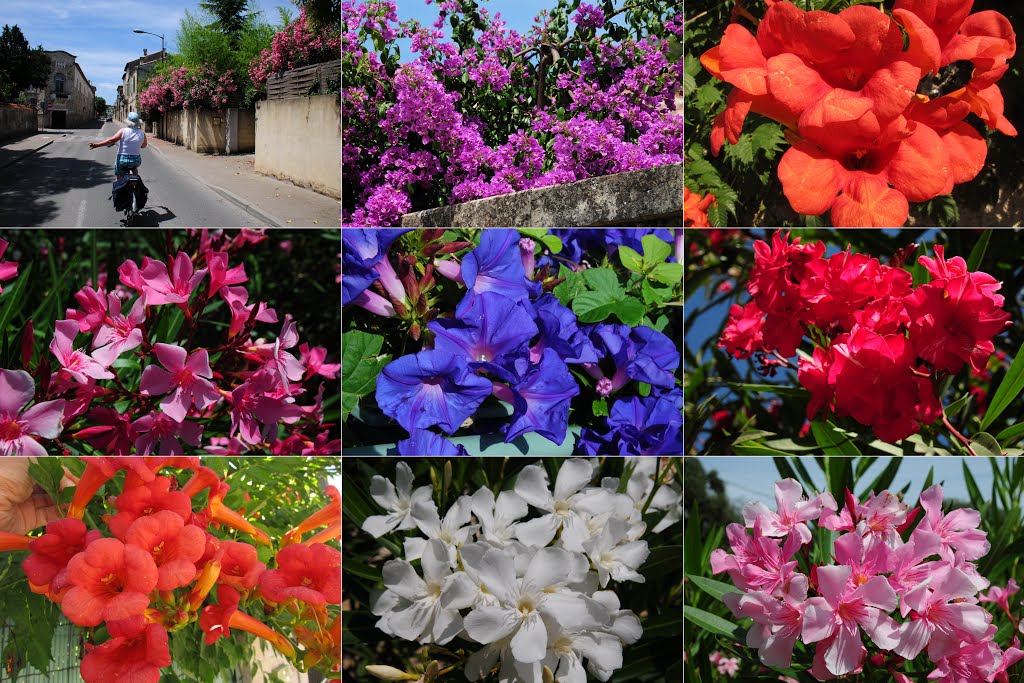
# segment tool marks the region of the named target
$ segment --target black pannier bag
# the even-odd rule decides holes
[[[138,209],[145,207],[148,197],[148,190],[142,181],[140,176],[134,175],[129,175],[113,182],[111,198],[113,200],[115,211],[125,211],[131,207],[131,189],[129,186],[129,180],[136,180],[139,186],[138,201]]]

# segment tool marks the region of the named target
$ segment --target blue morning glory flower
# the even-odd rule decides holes
[[[463,258],[461,266],[462,277],[467,287],[474,294],[497,290],[516,300],[526,299],[529,295],[525,272],[519,247],[519,232],[512,229],[484,229],[481,235],[480,244]]]
[[[618,435],[620,443],[620,455],[682,455],[682,424],[683,395],[681,389],[676,388],[671,391],[663,392],[646,397],[634,397],[617,401],[611,408],[607,422],[611,432]]]
[[[591,328],[591,338],[594,342],[599,358],[610,354],[617,368],[605,395],[624,386],[628,378],[669,389],[675,385],[674,371],[680,366],[681,354],[669,338],[661,332],[645,326],[631,328],[626,325],[607,324],[601,323]]]
[[[394,240],[412,229],[368,229],[346,229],[342,231],[343,291],[342,305],[347,305],[380,277],[373,267],[386,257],[387,251]]]
[[[505,438],[507,444],[525,432],[534,431],[559,445],[564,441],[567,430],[571,399],[580,393],[579,387],[565,364],[553,349],[545,349],[540,363],[530,367],[520,381],[512,387],[514,413]]]
[[[438,434],[426,429],[417,429],[412,432],[409,438],[397,443],[397,455],[410,456],[458,456],[469,455],[464,446],[454,444]]]
[[[475,296],[466,295],[457,307],[455,319],[438,319],[428,324],[428,328],[436,334],[435,349],[442,352],[464,356],[471,369],[483,368],[506,381],[513,381],[512,366],[516,358],[526,357],[528,342],[539,332],[533,320],[532,307],[528,300],[517,301],[496,291],[487,291]]]
[[[541,335],[539,342],[534,348],[531,355],[535,360],[539,358],[543,349],[548,348],[555,350],[565,363],[597,363],[598,357],[592,342],[578,327],[576,314],[560,303],[557,298],[550,294],[544,294],[534,304],[536,318]]]
[[[416,429],[439,425],[449,434],[454,433],[467,418],[471,416],[491,392],[492,381],[471,373],[463,355],[433,350],[426,350],[398,358],[387,365],[378,377],[376,391],[377,403],[384,413],[396,420],[410,433]]]

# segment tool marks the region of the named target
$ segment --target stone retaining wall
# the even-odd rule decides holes
[[[587,179],[571,183],[502,195],[405,215],[400,223],[404,227],[522,227],[681,226],[683,218],[683,164],[676,164],[649,169]]]
[[[256,104],[255,127],[255,170],[259,173],[283,179],[333,198],[341,199],[340,169],[341,165],[341,131],[340,98],[335,94],[260,101]]]
[[[37,132],[37,119],[35,109],[18,105],[0,106],[0,140],[30,135]]]

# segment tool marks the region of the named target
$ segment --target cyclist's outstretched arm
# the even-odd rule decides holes
[[[97,147],[105,146],[109,146],[117,142],[121,139],[122,135],[122,130],[120,130],[109,138],[100,142],[95,142],[89,143],[90,148],[94,149]]]

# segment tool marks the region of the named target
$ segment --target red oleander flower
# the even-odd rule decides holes
[[[160,669],[171,664],[168,642],[168,632],[162,626],[155,624],[146,625],[130,620],[126,622],[113,622],[107,625],[112,638],[97,646],[87,643],[80,670],[82,677],[86,683],[109,683],[113,681],[123,681],[133,683],[158,683],[160,679]]]
[[[148,594],[156,587],[159,577],[157,566],[149,553],[138,547],[125,544],[115,538],[101,538],[89,544],[68,562],[67,577],[72,586],[61,603],[64,614],[74,623],[80,626],[96,626],[105,621],[110,622],[142,615],[149,604]]]
[[[138,518],[156,513],[161,510],[168,510],[174,512],[185,522],[189,520],[192,514],[191,499],[183,492],[170,490],[171,480],[165,476],[158,476],[150,482],[141,483],[133,488],[128,488],[118,496],[115,502],[118,512],[109,519],[108,524],[112,533],[118,538],[124,538],[129,526]]]
[[[265,571],[259,580],[260,592],[269,600],[276,602],[283,602],[293,597],[314,606],[340,603],[340,576],[341,556],[337,549],[321,544],[306,545],[288,545],[277,554],[278,569]]]
[[[162,590],[169,590],[188,585],[197,575],[196,563],[204,553],[206,546],[206,532],[194,525],[186,525],[180,515],[170,510],[161,510],[151,515],[139,518],[128,527],[125,537],[125,542],[143,549],[151,555],[158,569],[158,578],[157,589]]]
[[[912,277],[904,270],[884,266],[876,259],[863,254],[854,254],[848,249],[825,259],[815,259],[807,264],[805,277],[800,284],[800,296],[807,303],[806,321],[820,327],[827,327],[834,323],[841,323],[845,330],[852,329],[854,313],[862,309],[869,301],[888,296],[903,297],[912,291]]]
[[[740,360],[748,358],[754,353],[761,350],[764,346],[763,333],[763,328],[765,316],[755,301],[751,301],[744,306],[733,304],[730,309],[728,322],[717,345]]]
[[[231,586],[240,591],[250,590],[256,586],[260,576],[266,569],[266,565],[258,560],[258,556],[256,548],[248,544],[234,541],[224,541],[219,545],[222,551],[221,560],[221,568],[218,583]]]
[[[88,531],[86,525],[80,520],[72,518],[53,520],[47,524],[45,534],[29,541],[28,546],[31,553],[22,563],[22,568],[32,586],[38,587],[54,596],[60,596],[69,586],[67,567],[70,560],[84,549],[87,544],[100,538],[102,533],[98,531]]]

